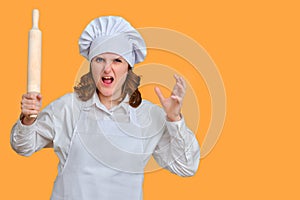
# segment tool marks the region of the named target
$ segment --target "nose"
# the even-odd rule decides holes
[[[110,73],[112,68],[112,63],[111,62],[107,62],[104,67],[104,73]]]

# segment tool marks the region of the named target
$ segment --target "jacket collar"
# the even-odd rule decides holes
[[[127,113],[128,113],[130,108],[129,101],[129,97],[127,94],[123,101],[121,102],[117,105],[113,107],[109,110],[102,104],[100,100],[96,91],[95,91],[92,97],[93,98],[91,98],[85,102],[83,107],[85,110],[89,110],[93,107],[96,107],[103,111],[108,113],[111,114],[115,111],[121,109],[122,109]]]

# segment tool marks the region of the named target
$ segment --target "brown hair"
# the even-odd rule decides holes
[[[129,102],[130,106],[134,107],[134,108],[138,107],[141,103],[142,99],[141,94],[138,89],[138,87],[140,84],[140,76],[136,75],[132,70],[130,66],[129,67],[129,68],[127,76],[125,81],[122,87],[122,91],[121,96],[119,102],[121,102],[126,96],[127,93],[130,97]],[[85,74],[80,78],[80,82],[75,86],[74,85],[74,90],[75,92],[82,101],[86,101],[90,99],[93,95],[96,90],[98,91],[94,82],[91,71],[86,74]]]

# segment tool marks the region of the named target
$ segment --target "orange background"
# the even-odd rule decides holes
[[[0,82],[1,91],[0,116],[0,199],[49,199],[56,174],[57,158],[51,149],[41,151],[28,158],[18,156],[10,147],[9,141],[10,129],[17,119],[20,111],[20,97],[26,90],[27,40],[28,31],[31,27],[31,14],[33,7],[40,10],[40,27],[43,32],[42,82],[43,106],[71,90],[78,70],[83,60],[78,51],[77,40],[83,29],[91,19],[103,15],[119,15],[124,17],[136,27],[160,27],[172,29],[183,33],[191,37],[205,48],[217,65],[222,76],[227,94],[227,116],[222,134],[217,144],[211,153],[201,161],[199,170],[195,176],[190,178],[182,178],[171,174],[165,170],[159,170],[145,175],[144,200],[163,199],[288,199],[300,199],[299,124],[299,66],[299,49],[300,43],[299,34],[299,7],[297,1],[232,1],[196,1],[186,0],[182,2],[155,0],[145,2],[136,0],[94,1],[63,1],[11,0],[1,4],[1,50],[2,70]],[[197,137],[201,144],[209,123],[209,97],[203,84],[192,83],[200,92],[201,120]],[[147,60],[159,62],[168,56],[152,52]],[[181,66],[170,60],[168,64],[179,70]],[[149,93],[148,98],[156,100],[154,93]]]

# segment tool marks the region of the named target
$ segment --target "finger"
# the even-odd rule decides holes
[[[29,116],[29,119],[31,115],[38,115],[39,113],[39,111],[35,110],[23,110],[22,113],[24,116],[28,118]]]
[[[180,83],[182,82],[177,82],[174,87],[172,93],[172,95],[174,95],[182,97],[185,95],[185,91],[186,91],[184,86]]]
[[[24,103],[21,107],[22,112],[23,111],[25,110],[29,110],[34,111],[32,110],[36,111],[40,111],[40,106],[39,105],[31,104],[27,104],[29,105],[25,104],[24,106]]]
[[[25,94],[23,94],[22,97],[22,99],[26,99],[31,100],[37,99],[37,94],[29,93]]]
[[[21,104],[21,108],[22,112],[24,110],[33,110],[40,111],[41,105],[40,103],[30,104],[28,104],[24,103],[26,104]]]
[[[32,117],[30,116],[34,116],[32,115],[36,116],[40,113],[39,112],[38,110],[22,110],[22,113],[25,117],[29,119],[30,118]]]
[[[173,95],[171,97],[172,101],[173,100],[179,104],[181,105],[183,100],[183,98],[179,96]]]
[[[185,90],[186,88],[186,82],[184,78],[180,76],[179,79],[181,84],[184,88]]]
[[[36,99],[36,96],[35,95],[30,93],[25,93],[27,94],[23,94],[22,98],[23,96],[23,99]]]
[[[40,112],[40,107],[35,105],[22,105],[21,108],[21,112],[25,114],[27,114],[31,112],[37,113]]]
[[[179,83],[177,84],[178,88],[178,92],[179,94],[178,95],[182,97],[183,96],[185,95],[186,89],[183,84]]]
[[[176,74],[174,74],[174,78],[176,79],[176,84],[178,84],[182,85],[184,90],[186,89],[186,83],[183,77]]]
[[[175,100],[180,104],[182,104],[182,102],[184,98],[185,94],[185,90],[182,85],[178,84],[177,88],[178,87],[177,91],[172,93],[171,97],[174,101]]]
[[[40,102],[42,100],[42,96],[43,95],[39,94],[38,93],[37,98]]]
[[[179,75],[175,74],[174,73],[174,77],[176,81],[176,83],[180,82],[180,78]]]
[[[174,95],[169,96],[171,97],[171,99],[176,101],[177,103],[178,101],[178,96]]]
[[[23,109],[25,110],[22,110],[22,112],[24,115],[28,115],[37,114],[39,113],[39,110]]]
[[[27,102],[34,101],[39,101],[39,103],[42,99],[42,95],[41,94],[27,93],[28,94],[23,94],[22,97],[22,102],[29,101]]]
[[[20,102],[23,104],[38,104],[36,103],[40,102],[35,99],[24,99]]]
[[[162,93],[160,89],[157,87],[154,88],[157,95],[161,103],[163,102],[165,98]]]
[[[176,83],[177,83],[181,84],[185,89],[186,87],[186,83],[183,77],[176,74],[174,74],[174,78],[176,79]]]
[[[29,107],[33,106],[37,107],[41,107],[41,101],[35,100],[25,100],[27,99],[21,101],[21,106],[25,107]]]

